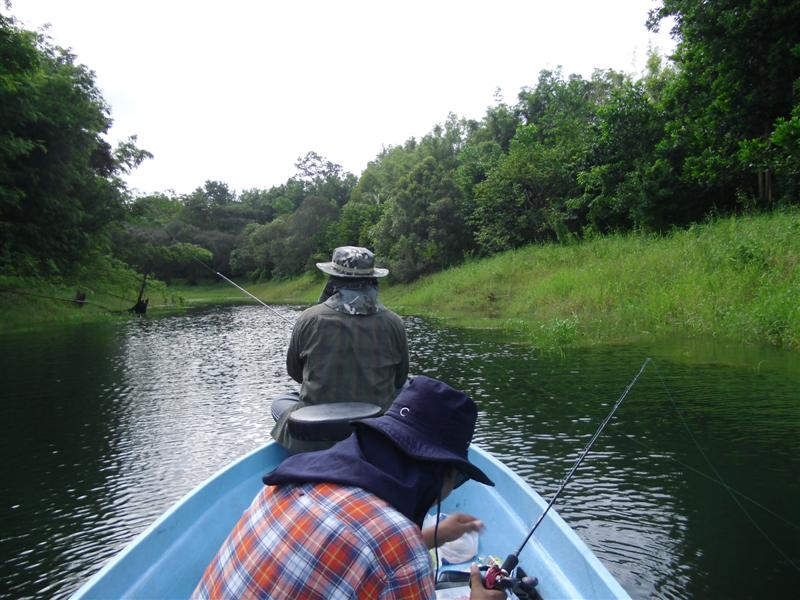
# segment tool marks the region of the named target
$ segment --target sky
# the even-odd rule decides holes
[[[513,105],[521,88],[535,86],[540,70],[562,67],[563,73],[590,77],[594,69],[612,69],[640,75],[650,46],[667,55],[675,48],[666,22],[657,35],[646,30],[647,11],[661,4],[658,0],[422,0],[249,0],[136,0],[12,0],[11,13],[30,30],[49,23],[49,34],[55,44],[72,50],[78,61],[93,70],[114,122],[107,138],[113,144],[135,134],[139,145],[155,155],[125,179],[135,193],[167,192],[187,194],[208,180],[222,181],[235,191],[280,185],[296,173],[295,162],[311,150],[358,176],[382,149],[428,133],[451,114],[481,120],[499,88],[505,103]]]

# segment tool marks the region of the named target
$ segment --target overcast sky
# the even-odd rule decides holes
[[[71,49],[96,75],[96,82],[110,106],[114,124],[109,136],[112,143],[138,133],[139,145],[155,155],[127,178],[129,185],[143,193],[170,190],[186,194],[208,179],[223,181],[236,191],[279,185],[295,174],[294,163],[311,149],[358,176],[383,148],[427,133],[451,113],[480,120],[499,86],[506,102],[513,105],[520,88],[535,85],[540,70],[562,66],[565,75],[576,73],[588,78],[596,67],[641,74],[650,44],[666,55],[674,49],[666,23],[659,35],[650,34],[645,26],[648,10],[661,3],[656,0],[496,0],[477,2],[462,0],[326,0],[262,1],[140,0],[13,0],[11,13],[32,30],[48,22],[54,43]]]

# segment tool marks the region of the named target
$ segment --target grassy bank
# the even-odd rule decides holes
[[[450,325],[499,329],[542,348],[597,344],[669,335],[718,338],[744,342],[764,343],[800,350],[800,212],[796,211],[722,219],[663,236],[635,234],[603,237],[570,245],[531,246],[466,264],[407,285],[382,285],[382,301],[399,312],[446,319]],[[306,275],[299,279],[248,286],[249,290],[267,302],[307,304],[316,301],[322,282],[320,277]],[[235,299],[239,292],[226,284],[209,288],[181,288],[189,302],[214,300],[216,295]]]
[[[320,274],[312,274],[308,273],[296,278],[258,283],[249,283],[245,281],[237,281],[236,283],[264,302],[278,304],[295,304],[302,305],[311,304],[317,301],[321,288],[324,284],[324,276]],[[197,285],[170,285],[170,291],[181,296],[186,306],[192,306],[210,304],[241,303],[251,301],[246,294],[236,289],[233,285],[218,280]]]
[[[673,334],[770,344],[800,350],[800,210],[763,215],[722,219],[663,236],[632,234],[599,238],[569,245],[531,246],[462,265],[406,285],[382,284],[382,300],[400,313],[442,318],[452,325],[499,329],[542,348],[614,342]],[[107,317],[110,309],[123,311],[134,303],[139,276],[116,265],[115,270],[101,264],[81,274],[83,281],[63,279],[62,283],[17,281],[16,288],[71,299],[80,285],[91,302],[79,310],[70,302],[18,296],[0,293],[4,325]],[[247,301],[246,297],[231,285],[219,282],[195,286],[149,286],[150,311],[196,305]],[[257,284],[238,282],[262,300],[272,303],[311,304],[317,300],[323,281],[322,275],[308,274],[295,279]],[[0,280],[0,288],[16,283]]]
[[[610,236],[567,246],[532,246],[475,262],[421,280],[411,285],[387,289],[383,300],[404,312],[452,318],[457,325],[497,327],[517,332],[539,347],[599,343],[675,333],[692,336],[709,336],[747,342],[764,342],[788,348],[800,349],[800,212],[794,211],[765,215],[723,219],[661,237],[645,235]]]
[[[74,272],[48,278],[32,277],[0,276],[0,331],[6,332],[47,326],[62,323],[124,318],[135,303],[142,280],[142,276],[118,261],[102,256],[94,256]],[[157,281],[149,281],[145,294],[151,309],[167,308],[173,309],[182,307],[182,298]],[[81,303],[74,302],[79,292],[84,294],[85,301]]]

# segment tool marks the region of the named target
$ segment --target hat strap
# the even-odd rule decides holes
[[[343,274],[352,276],[361,275],[369,275],[373,274],[374,270],[373,268],[348,268],[340,266],[336,263],[332,263],[332,268],[336,271]]]

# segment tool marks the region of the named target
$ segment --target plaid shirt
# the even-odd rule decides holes
[[[418,527],[381,499],[359,488],[325,484],[265,486],[244,514],[209,566],[193,594],[193,598],[260,598],[326,600],[340,599],[427,600],[435,597],[433,576],[430,558]]]

